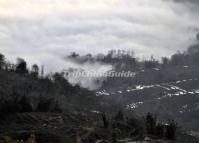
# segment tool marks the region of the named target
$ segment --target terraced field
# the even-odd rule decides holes
[[[93,126],[94,121],[89,120],[83,115],[69,114],[47,113],[25,113],[21,114],[17,113],[19,114],[15,114],[5,117],[5,119],[0,121],[0,135],[1,137],[8,136],[12,137],[12,138],[17,141],[25,142],[31,134],[35,134],[36,138],[39,143],[44,143],[48,142],[49,143],[57,143],[61,142],[74,143],[78,136],[84,136],[92,130],[91,126]],[[0,142],[3,142],[3,138],[1,138]]]
[[[120,88],[116,90],[106,90],[102,89],[96,92],[96,96],[100,96],[109,101],[114,101],[126,108],[130,110],[141,112],[139,113],[153,112],[163,119],[174,118],[179,122],[180,126],[197,131],[199,131],[198,127],[199,125],[198,121],[199,119],[199,82],[199,78],[194,78],[192,79],[185,79],[173,82],[164,83],[147,85],[136,85],[132,87]]]

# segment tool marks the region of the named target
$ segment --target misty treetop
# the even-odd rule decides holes
[[[0,54],[0,113],[2,114],[28,112],[59,112],[69,110],[89,109],[89,105],[90,106],[94,104],[97,105],[97,99],[94,95],[94,93],[86,89],[82,88],[77,85],[71,85],[63,75],[62,73],[54,73],[50,75],[44,75],[44,69],[42,66],[41,70],[38,65],[34,64],[30,70],[29,70],[27,66],[27,62],[23,58],[18,58],[16,64],[8,62],[3,54]],[[80,101],[79,98],[83,98]]]

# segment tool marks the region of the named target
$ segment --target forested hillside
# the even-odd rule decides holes
[[[108,77],[102,80],[101,87],[93,91],[84,88],[77,84],[71,85],[63,71],[48,74],[44,74],[45,72],[43,66],[41,68],[35,64],[28,68],[28,64],[23,58],[18,58],[16,63],[10,63],[3,54],[0,54],[0,130],[1,140],[11,139],[15,140],[20,139],[26,140],[30,136],[39,143],[50,142],[48,143],[76,142],[93,143],[97,141],[106,142],[124,142],[145,140],[147,142],[161,142],[174,141],[182,143],[188,141],[197,142],[198,126],[199,84],[199,44],[194,44],[186,52],[174,54],[171,58],[163,57],[161,61],[152,57],[147,60],[141,60],[135,57],[133,51],[112,50],[106,55],[101,54],[95,55],[88,54],[84,56],[74,53],[64,58],[72,62],[82,64],[87,63],[91,64],[94,63],[111,65],[114,72],[130,71],[135,73],[135,76],[130,78],[122,77]]]

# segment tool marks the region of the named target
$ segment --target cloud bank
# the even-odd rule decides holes
[[[198,31],[199,16],[197,12],[188,8],[186,4],[182,1],[181,3],[175,2],[180,0],[169,1],[161,0],[42,0],[38,1],[32,0],[0,0],[0,52],[6,55],[7,59],[14,61],[16,57],[21,57],[26,59],[31,64],[36,63],[40,65],[44,65],[48,71],[57,71],[73,65],[69,62],[64,62],[63,57],[73,51],[83,54],[90,53],[104,53],[111,49],[133,49],[138,57],[149,57],[153,55],[158,58],[162,56],[169,56],[179,50],[185,50],[190,44],[195,42],[195,35]],[[199,2],[196,0],[190,1],[195,4]]]
[[[199,1],[197,0],[173,0],[176,2],[188,3],[193,4],[199,4]]]

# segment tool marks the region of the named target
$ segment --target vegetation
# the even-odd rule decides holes
[[[179,141],[179,138],[193,138],[186,133],[181,131],[174,120],[165,121],[167,115],[163,118],[159,119],[154,114],[149,113],[142,118],[133,112],[126,109],[126,103],[129,103],[129,99],[122,96],[118,98],[114,97],[99,97],[95,96],[95,92],[83,88],[78,85],[71,85],[61,72],[44,75],[44,67],[39,68],[36,64],[32,65],[31,69],[28,69],[27,63],[23,58],[18,58],[16,64],[8,62],[3,54],[0,54],[0,131],[0,137],[5,136],[5,142],[11,142],[17,139],[22,138],[28,142],[49,142],[56,143],[80,141],[86,143],[93,143],[97,141],[117,143],[123,139],[128,139],[134,141],[143,141],[147,138],[151,141],[155,140],[166,141]],[[131,78],[120,78],[112,77],[103,82],[102,88],[109,89],[133,86],[141,84],[151,84],[176,81],[176,80],[184,78],[199,77],[199,44],[194,44],[186,52],[174,54],[171,58],[163,57],[161,62],[152,57],[147,60],[140,60],[134,56],[133,51],[115,50],[111,50],[105,55],[102,54],[94,55],[89,54],[82,56],[74,52],[65,58],[81,63],[92,63],[96,62],[113,65],[116,71],[131,71],[138,73],[133,81]],[[134,101],[141,99],[134,94]],[[154,91],[145,93],[147,94],[154,95]],[[187,69],[188,66],[192,68]],[[119,109],[121,110],[116,113]],[[180,142],[183,143],[182,139]],[[31,135],[31,133],[36,133]]]
[[[12,64],[5,59],[4,55],[0,54],[0,80],[1,78],[0,87],[0,114],[8,114],[28,112],[59,112],[72,110],[71,111],[79,110],[84,109],[82,110],[93,109],[89,108],[94,104],[96,105],[93,110],[98,107],[97,97],[93,96],[94,92],[79,87],[78,85],[74,86],[69,83],[62,73],[56,73],[49,75],[43,75],[44,69],[39,70],[39,66],[35,64],[33,65],[31,70],[28,69],[26,61],[22,58],[18,58],[16,64]],[[85,97],[81,101],[77,99],[83,96]],[[90,102],[91,104],[87,104]]]

